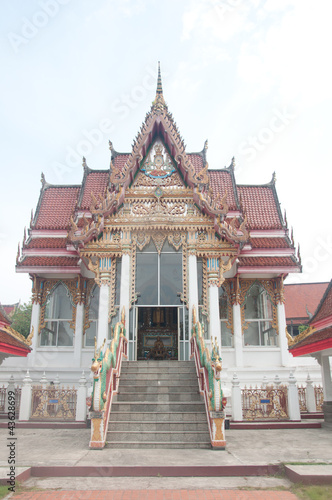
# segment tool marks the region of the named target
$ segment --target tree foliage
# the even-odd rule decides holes
[[[20,333],[26,338],[27,338],[30,332],[31,315],[32,311],[32,305],[30,301],[29,303],[21,305],[17,308],[12,318],[11,327]]]

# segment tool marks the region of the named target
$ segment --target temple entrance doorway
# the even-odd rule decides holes
[[[188,319],[188,311],[185,306],[134,306],[132,312],[132,335],[129,336],[129,359],[141,361],[152,360],[189,360],[189,342]]]

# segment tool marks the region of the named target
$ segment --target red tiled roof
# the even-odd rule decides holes
[[[272,188],[265,186],[237,186],[238,193],[244,209],[247,216],[249,229],[282,229],[282,225],[280,221],[279,215],[272,189]]]
[[[290,350],[308,345],[312,345],[318,342],[332,338],[332,327],[329,327],[322,330],[316,331],[293,346],[290,347]],[[296,336],[294,340],[296,341]]]
[[[313,317],[310,322],[311,323],[322,320],[332,315],[332,280],[324,294],[320,303]]]
[[[250,242],[253,248],[289,248],[290,246],[286,239],[284,238],[250,238],[249,244]]]
[[[85,209],[89,209],[91,205],[91,194],[92,192],[96,198],[99,194],[104,195],[108,183],[109,177],[109,171],[101,172],[92,172],[94,171],[88,173],[84,186],[84,192],[80,208]]]
[[[22,342],[15,338],[5,331],[0,327],[0,343],[3,343],[9,345],[13,347],[17,347],[21,349],[25,349],[26,351],[30,352],[30,348]],[[1,352],[1,347],[0,350]]]
[[[80,188],[78,187],[64,186],[66,187],[49,187],[42,193],[42,197],[36,221],[34,228],[39,229],[65,229],[69,228],[70,222],[70,217],[73,213]]]
[[[201,155],[194,153],[189,153],[188,156],[192,164],[195,169],[196,173],[199,173],[202,169],[204,165],[203,159]]]
[[[296,264],[291,257],[239,257],[239,266],[262,266],[267,267],[265,266],[276,267],[285,267],[289,266],[294,267]]]
[[[25,247],[26,248],[31,248],[35,249],[36,248],[58,248],[56,249],[62,248],[66,248],[67,239],[65,238],[54,238],[46,237],[44,238],[32,238],[29,242]]]
[[[302,318],[309,319],[306,307],[311,314],[314,314],[320,301],[322,298],[327,288],[328,283],[306,283],[304,284],[285,284],[285,305],[286,319],[290,318],[294,319],[298,318],[300,323]]]
[[[15,303],[17,304],[5,305],[1,304],[0,307],[2,308],[6,315],[11,316],[17,309],[19,305],[19,303]],[[1,310],[0,308],[0,314],[1,314]]]
[[[33,256],[26,256],[23,260],[19,265],[24,267],[28,266],[63,267],[63,266],[68,267],[76,266],[79,259],[78,257],[55,257]]]
[[[4,306],[1,305],[0,308],[0,322],[2,322],[6,324],[10,325],[11,321],[12,321],[11,319],[7,317],[7,313],[4,309]]]
[[[114,168],[121,171],[123,168],[130,155],[127,153],[121,153],[117,155],[113,161]]]
[[[236,204],[233,186],[231,175],[228,171],[222,170],[213,170],[209,171],[208,170],[210,186],[212,188],[215,198],[219,193],[222,197],[227,190],[227,202],[229,206],[229,210],[237,210],[238,208]]]

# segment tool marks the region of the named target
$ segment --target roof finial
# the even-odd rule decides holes
[[[160,61],[158,61],[158,72],[157,87],[156,94],[162,95],[163,94],[162,85],[161,74],[160,65]]]
[[[161,74],[160,65],[160,61],[158,61],[158,74],[157,83],[156,96],[154,101],[152,104],[152,109],[156,114],[160,114],[164,111],[168,112],[167,107],[163,95],[162,85]]]

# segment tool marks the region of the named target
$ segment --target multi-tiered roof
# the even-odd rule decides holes
[[[47,183],[43,174],[41,191],[35,215],[31,217],[30,227],[24,236],[22,248],[17,254],[17,272],[27,272],[33,275],[76,274],[81,272],[80,247],[103,232],[103,218],[117,211],[123,204],[127,190],[131,187],[154,140],[158,137],[165,146],[185,186],[192,189],[194,203],[202,213],[212,219],[216,233],[238,247],[237,273],[244,276],[281,276],[300,271],[301,263],[295,252],[293,237],[289,232],[286,219],[282,216],[275,186],[275,174],[267,185],[240,185],[236,183],[234,157],[229,167],[217,170],[209,169],[206,156],[207,150],[207,140],[202,151],[198,153],[188,153],[173,118],[164,100],[159,67],[156,96],[129,153],[118,153],[110,141],[111,167],[105,170],[94,170],[88,167],[83,157],[83,177],[81,185],[52,185]]]

